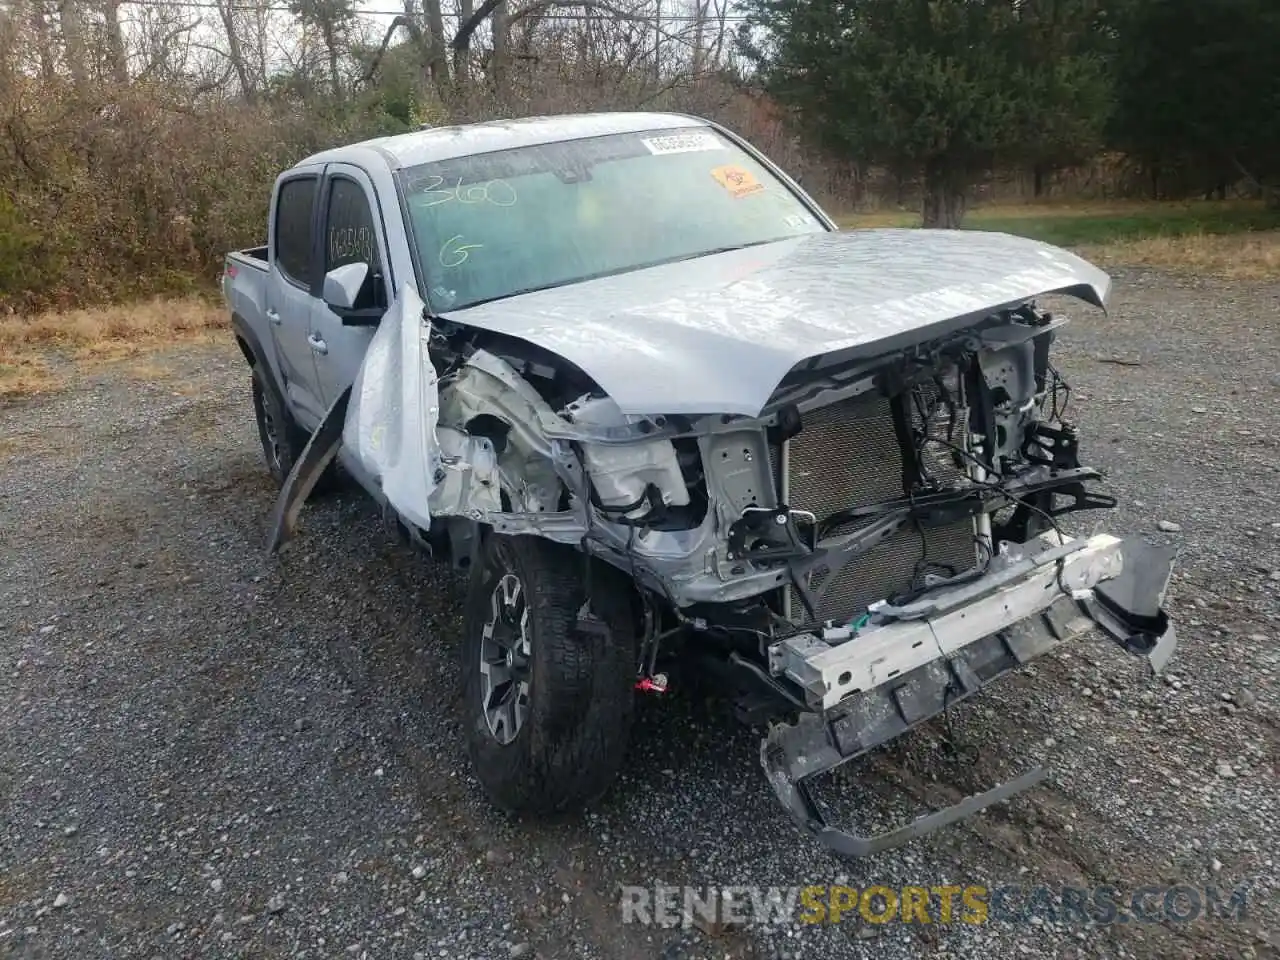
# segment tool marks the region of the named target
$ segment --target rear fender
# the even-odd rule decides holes
[[[257,335],[248,321],[238,313],[233,313],[231,319],[232,329],[238,346],[249,366],[263,373],[281,398],[287,403],[287,395],[275,363],[273,354]]]

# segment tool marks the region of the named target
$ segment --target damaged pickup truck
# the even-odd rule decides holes
[[[1026,789],[1043,776],[1039,769],[888,833],[870,837],[830,824],[812,779],[937,716],[993,680],[1096,625],[1158,670],[1172,653],[1175,632],[1161,607],[1174,559],[1169,551],[1105,534],[1071,539],[1058,530],[1058,516],[1116,505],[1093,489],[1099,473],[1080,462],[1077,430],[1063,417],[1068,390],[1049,353],[1063,319],[1037,308],[1036,298],[1061,293],[1103,308],[1110,279],[1078,256],[1037,242],[994,233],[912,230],[842,231],[791,179],[733,133],[697,118],[622,112],[424,130],[321,152],[281,174],[272,197],[268,246],[228,255],[223,285],[250,380],[267,467],[281,484],[270,548],[286,543],[308,493],[338,467],[378,502],[385,520],[416,544],[470,572],[460,659],[464,726],[476,774],[491,799],[507,809],[550,812],[593,799],[606,790],[623,760],[637,692],[662,692],[671,660],[703,663],[743,718],[764,729],[760,760],[770,784],[795,822],[839,854],[864,855],[898,844]]]

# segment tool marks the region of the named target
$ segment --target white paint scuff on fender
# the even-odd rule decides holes
[[[381,322],[369,346],[354,383],[342,440],[359,464],[378,483],[387,501],[404,519],[425,530],[430,524],[429,500],[440,465],[440,447],[437,435],[439,408],[437,376],[427,353],[431,327],[424,319],[424,304],[411,284],[406,284]]]

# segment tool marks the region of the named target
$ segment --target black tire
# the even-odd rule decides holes
[[[477,776],[491,801],[509,811],[549,813],[587,804],[602,795],[615,779],[628,743],[634,708],[636,638],[629,582],[613,569],[597,565],[592,577],[592,609],[608,628],[597,633],[577,630],[577,617],[585,597],[583,557],[575,551],[534,537],[487,536],[470,578],[461,651],[464,725],[469,753]],[[522,671],[519,657],[505,659],[513,677],[525,676],[523,720],[511,726],[514,714],[495,727],[485,706],[486,692],[496,704],[501,685],[487,679],[481,669],[482,657],[500,669],[501,659],[495,660],[502,613],[513,577],[526,604],[516,604],[507,612],[523,622],[528,645]],[[514,631],[513,648],[520,645],[520,626],[508,623],[502,629]],[[520,699],[519,682],[508,682],[513,698]],[[490,639],[486,639],[486,627],[495,620]]]
[[[308,437],[289,413],[274,384],[255,366],[252,370],[252,392],[255,415],[264,458],[269,471],[279,485],[283,485],[293,465],[305,447]]]
[[[293,418],[271,379],[254,366],[251,370],[253,404],[265,462],[277,485],[283,486],[295,462],[302,455],[310,436]],[[330,464],[321,475],[312,491],[312,495],[322,495],[339,488],[341,484],[336,463]]]

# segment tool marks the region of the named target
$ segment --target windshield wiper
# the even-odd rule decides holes
[[[529,286],[505,293],[473,301],[452,309],[462,310],[524,295],[603,278],[631,271],[641,267],[622,267],[540,285]]]
[[[765,244],[776,242],[782,238],[771,238],[732,245],[728,245],[677,257],[659,262],[663,263],[681,262],[703,257],[737,251]]]

